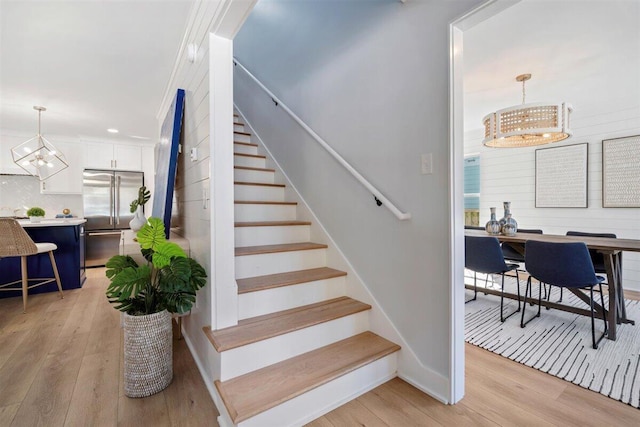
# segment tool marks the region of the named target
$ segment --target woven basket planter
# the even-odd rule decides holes
[[[124,314],[124,387],[125,395],[129,397],[146,397],[162,391],[171,383],[173,375],[172,346],[172,331],[171,316],[167,310],[157,313],[139,316]]]

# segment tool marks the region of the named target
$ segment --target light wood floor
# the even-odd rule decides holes
[[[65,298],[61,300],[55,292],[30,296],[26,315],[22,313],[21,298],[0,299],[0,426],[145,426],[196,426],[215,425],[218,414],[184,340],[174,340],[174,378],[169,387],[162,392],[144,399],[133,399],[125,397],[122,383],[123,355],[119,313],[108,303],[104,292],[108,283],[104,275],[104,269],[89,269],[89,278],[82,289],[65,291]]]
[[[217,411],[183,340],[174,340],[174,381],[165,391],[145,399],[131,399],[124,396],[122,385],[122,343],[118,312],[107,303],[104,293],[106,282],[103,269],[88,270],[90,278],[82,289],[66,292],[64,301],[54,293],[30,296],[28,314],[21,314],[21,298],[0,299],[0,426],[187,426],[216,426]],[[564,425],[640,426],[640,411],[629,406],[467,344],[466,397],[457,405],[443,405],[399,379],[395,379],[314,421],[309,427],[473,425],[532,426]]]

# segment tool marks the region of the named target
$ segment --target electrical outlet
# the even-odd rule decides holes
[[[426,154],[422,154],[421,157],[421,174],[432,174],[433,172],[433,164],[432,153],[428,153]]]

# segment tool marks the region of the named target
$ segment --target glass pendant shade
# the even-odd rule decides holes
[[[484,134],[483,144],[489,147],[508,148],[526,147],[546,144],[561,141],[573,135],[570,126],[570,115],[573,109],[569,103],[533,103],[525,104],[524,82],[531,78],[531,74],[519,75],[516,80],[523,83],[523,104],[502,109],[487,115],[483,118]]]
[[[41,181],[46,179],[68,167],[68,164],[63,154],[57,151],[55,147],[41,135],[37,135],[29,140],[17,146],[12,148],[13,161],[23,169],[33,176],[37,176]]]
[[[11,150],[13,161],[19,166],[30,174],[38,177],[41,181],[50,177],[68,167],[68,164],[64,155],[55,148],[40,132],[40,118],[41,112],[47,110],[43,107],[34,106],[34,109],[38,111],[38,134],[34,137],[12,148]]]

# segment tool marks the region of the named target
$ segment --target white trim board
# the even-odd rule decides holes
[[[449,330],[450,359],[449,374],[451,379],[447,402],[456,403],[464,397],[465,360],[464,333],[464,226],[464,204],[463,200],[464,186],[463,170],[464,166],[464,103],[463,74],[464,65],[463,58],[463,32],[519,2],[521,0],[489,0],[449,24],[449,51],[450,57],[449,82],[449,134],[451,143],[449,149],[449,205],[451,222],[449,246],[450,266],[449,276],[451,285],[449,302],[450,315]]]

